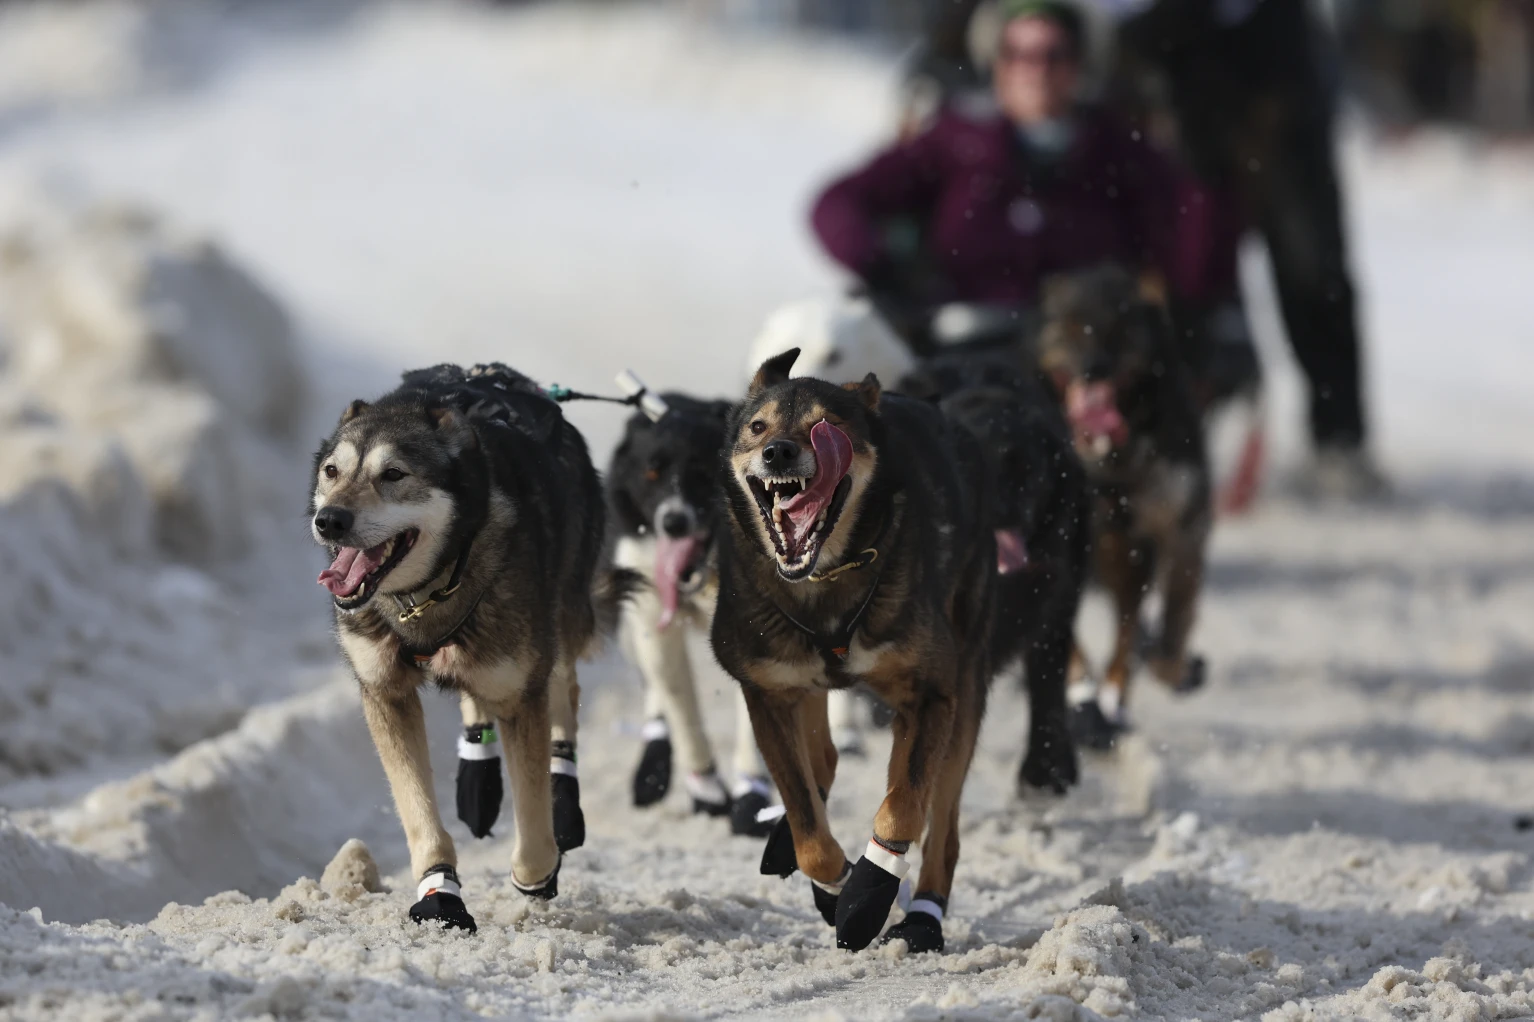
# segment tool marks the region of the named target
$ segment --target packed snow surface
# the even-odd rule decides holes
[[[1440,139],[1389,152],[1352,139],[1345,152],[1381,453],[1401,496],[1382,510],[1314,509],[1285,498],[1281,473],[1298,454],[1295,378],[1259,300],[1279,432],[1277,480],[1256,515],[1218,526],[1197,644],[1212,666],[1208,689],[1182,701],[1141,683],[1135,734],[1112,756],[1087,758],[1083,786],[1064,801],[1018,802],[1013,789],[1027,711],[1010,678],[1000,680],[964,802],[963,851],[943,955],[836,951],[803,880],[759,876],[760,845],[688,813],[681,794],[647,812],[628,805],[641,702],[635,673],[612,655],[583,669],[581,773],[590,836],[566,861],[556,902],[531,905],[510,886],[508,833],[479,843],[452,823],[477,936],[414,927],[404,843],[352,689],[332,653],[302,515],[308,447],[348,399],[379,393],[402,367],[501,358],[544,380],[596,391],[627,366],[655,385],[723,396],[738,386],[745,349],[774,308],[840,287],[805,235],[803,212],[814,185],[887,132],[892,60],[819,40],[730,34],[662,9],[315,3],[223,6],[165,3],[0,6],[0,517],[0,1019],[818,1018],[823,1019],[1496,1019],[1534,1016],[1534,832],[1516,825],[1534,806],[1534,455],[1529,454],[1527,283],[1534,275],[1528,157]],[[866,760],[844,760],[829,809],[844,846],[860,847],[881,794],[887,736],[876,732]],[[427,695],[438,784],[449,807],[456,706]],[[571,407],[601,458],[617,433],[613,409]],[[702,670],[721,747],[732,730],[729,680]],[[1084,630],[1100,643],[1107,616],[1094,602]]]

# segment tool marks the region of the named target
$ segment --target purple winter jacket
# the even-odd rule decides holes
[[[1133,270],[1155,268],[1174,280],[1174,176],[1168,163],[1111,114],[1085,107],[1076,116],[1076,136],[1067,151],[1050,164],[1030,159],[1013,125],[994,109],[977,116],[950,108],[924,133],[881,152],[863,168],[832,183],[815,202],[811,224],[830,256],[868,280],[886,260],[886,227],[891,220],[914,217],[922,226],[924,250],[947,285],[943,299],[1021,307],[1033,304],[1043,277],[1114,260]]]

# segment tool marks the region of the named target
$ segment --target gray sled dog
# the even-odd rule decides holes
[[[606,475],[614,563],[647,581],[624,606],[621,631],[623,648],[644,677],[646,697],[645,747],[633,780],[633,804],[642,807],[661,802],[671,786],[674,745],[694,812],[729,817],[735,834],[765,837],[776,822],[766,768],[756,748],[743,698],[736,688],[737,718],[732,787],[721,778],[705,728],[686,638],[690,629],[707,633],[717,597],[718,470],[731,403],[707,401],[674,392],[661,395],[666,410],[655,419],[644,413],[632,415]]]
[[[419,688],[428,682],[461,694],[466,723],[498,724],[506,755],[516,828],[511,881],[530,898],[554,898],[562,854],[585,837],[573,767],[579,693],[575,663],[597,637],[599,618],[615,617],[627,575],[614,573],[597,582],[604,527],[603,492],[581,435],[531,380],[498,363],[465,371],[449,364],[405,374],[401,387],[374,402],[353,401],[315,456],[311,514],[312,534],[333,559],[318,581],[332,593],[339,644],[359,680],[365,717],[393,793],[420,886],[409,917],[473,931],[475,924],[462,899],[453,842],[443,826],[433,789]]]

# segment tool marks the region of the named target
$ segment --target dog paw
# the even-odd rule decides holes
[[[556,862],[554,869],[546,878],[536,884],[526,885],[517,880],[514,870],[511,876],[512,885],[525,896],[536,900],[549,901],[556,897],[558,893],[558,877],[562,864],[562,856]]]
[[[727,816],[731,813],[732,800],[722,781],[714,769],[710,769],[704,772],[686,774],[685,785],[692,801],[692,812],[713,817]]]
[[[553,773],[551,777],[554,835],[557,846],[562,853],[581,847],[585,838],[585,826],[584,817],[580,804],[580,791],[578,778],[572,774]]]
[[[458,818],[467,825],[472,835],[477,838],[487,837],[498,818],[504,794],[503,770],[498,745],[492,745],[496,738],[493,726],[482,724],[470,726],[459,740],[459,760],[456,787],[456,805]]]
[[[901,880],[909,868],[905,859],[871,840],[864,855],[854,866],[837,899],[836,914],[837,947],[860,952],[879,935],[897,898]]]
[[[910,911],[901,922],[891,927],[881,942],[887,944],[896,940],[904,940],[910,953],[943,952],[944,942],[941,921],[928,913],[920,911]]]
[[[418,900],[409,910],[409,918],[416,923],[438,922],[446,929],[462,929],[472,933],[477,931],[477,926],[461,897],[461,891],[455,870],[452,866],[440,865],[428,870],[418,888]]]
[[[773,875],[785,879],[792,875],[798,868],[792,832],[786,814],[779,817],[769,834],[764,848],[759,872],[763,875]]]
[[[672,773],[672,746],[663,722],[653,721],[645,727],[647,741],[633,779],[633,804],[637,807],[646,807],[660,802],[668,794]]]
[[[1153,658],[1147,661],[1147,665],[1155,677],[1177,694],[1184,695],[1197,691],[1203,687],[1206,681],[1207,669],[1206,660],[1201,656],[1194,655],[1180,658],[1166,657]]]
[[[1123,724],[1110,721],[1096,701],[1092,700],[1071,707],[1069,711],[1069,729],[1077,744],[1083,747],[1098,751],[1108,751],[1113,748],[1120,734],[1126,730]]]
[[[731,830],[734,835],[762,838],[770,835],[781,812],[781,806],[775,811],[770,810],[770,789],[763,778],[749,778],[739,783],[734,791],[730,810]]]
[[[839,895],[827,890],[820,885],[812,881],[811,888],[815,906],[828,926],[836,927],[836,918]]]
[[[1030,738],[1029,748],[1019,772],[1019,786],[1063,797],[1078,780],[1078,767],[1073,739],[1068,729],[1062,727],[1043,734],[1034,733]]]

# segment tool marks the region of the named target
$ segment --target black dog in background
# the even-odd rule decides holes
[[[1020,787],[1062,794],[1078,780],[1076,751],[1069,727],[1066,695],[1077,613],[1090,566],[1090,495],[1082,465],[1072,449],[1070,431],[1057,406],[1015,348],[962,348],[924,361],[900,386],[908,395],[939,402],[946,415],[979,438],[992,480],[995,536],[999,574],[991,648],[991,668],[998,673],[1022,662],[1030,703],[1030,736],[1019,774]]]

